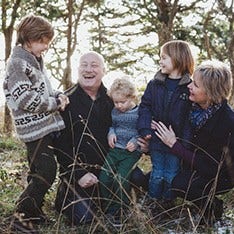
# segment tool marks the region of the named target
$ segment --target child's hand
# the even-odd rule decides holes
[[[110,134],[112,135],[108,135],[108,143],[111,148],[114,148],[115,144],[117,140],[117,139],[115,134]]]
[[[150,140],[152,136],[150,135],[152,134],[149,134],[143,137],[145,140]]]
[[[65,95],[64,94],[60,94],[58,97],[58,100],[59,98],[61,105],[60,103],[60,107],[59,110],[64,111],[66,107],[70,102],[69,103],[69,98]]]
[[[149,141],[141,137],[140,136],[137,140],[137,143],[140,147],[142,152],[143,152],[147,153],[149,150]]]
[[[133,152],[135,149],[136,151],[137,145],[132,142],[128,142],[126,148],[129,152]]]

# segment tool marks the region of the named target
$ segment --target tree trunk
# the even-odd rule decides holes
[[[68,14],[67,36],[67,48],[66,65],[66,69],[64,70],[62,82],[64,91],[72,86],[71,70],[72,72],[71,65],[71,57],[76,47],[77,42],[77,38],[76,33],[79,22],[81,18],[81,15],[83,11],[86,0],[83,0],[80,5],[79,8],[79,12],[76,12],[76,14],[74,14],[74,10],[73,5],[74,4],[73,0],[68,0],[67,4]],[[74,17],[74,21],[73,19]]]
[[[73,2],[74,1],[70,0],[68,2],[67,9],[68,7],[68,21],[67,38],[67,51],[66,64],[66,68],[64,72],[63,83],[64,81],[64,88],[65,90],[72,86],[71,75],[71,67],[72,45],[72,27],[73,21],[72,23],[73,11]]]
[[[3,131],[7,136],[11,136],[13,128],[12,119],[9,108],[8,107],[5,102],[4,121]],[[12,40],[13,28],[8,28],[4,31],[5,39],[5,62],[6,62],[10,55],[11,51],[11,44]]]
[[[5,103],[4,118],[4,123],[3,130],[4,134],[8,135],[6,136],[10,136],[12,135],[13,127],[12,120],[11,116],[10,111],[6,104]]]
[[[5,43],[5,62],[6,62],[10,55],[11,51],[12,38],[14,27],[15,22],[17,15],[17,10],[18,10],[20,6],[21,0],[16,0],[13,5],[10,5],[11,9],[12,8],[11,18],[9,21],[10,23],[7,27],[7,19],[8,15],[7,13],[9,6],[9,2],[5,0],[3,0],[1,3],[2,12],[1,19],[2,21],[1,28],[4,35]],[[4,125],[3,130],[5,134],[11,136],[13,128],[12,120],[10,112],[10,111],[5,103]]]

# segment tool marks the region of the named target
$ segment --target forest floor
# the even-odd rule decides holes
[[[191,205],[178,199],[175,206],[167,209],[164,209],[153,214],[150,211],[146,203],[144,202],[146,195],[142,190],[140,191],[133,190],[132,195],[132,203],[128,210],[128,215],[124,217],[123,221],[124,225],[120,228],[116,229],[107,222],[103,214],[97,213],[94,223],[83,225],[76,227],[70,226],[65,218],[56,212],[54,208],[54,201],[58,182],[57,178],[45,199],[44,211],[52,222],[47,225],[43,225],[39,226],[40,233],[45,234],[58,234],[67,233],[71,234],[76,233],[81,234],[98,233],[102,234],[109,233],[133,234],[176,233],[209,233],[228,234],[234,233],[234,189],[221,197],[224,201],[225,207],[225,211],[222,220],[211,226],[207,225],[198,225],[198,218],[199,212],[194,209]],[[11,138],[7,138],[0,135],[0,233],[9,234],[11,225],[10,218],[14,212],[15,202],[27,183],[26,178],[28,167],[25,148],[23,144],[15,139]],[[146,155],[140,165],[143,169],[148,170],[150,164]]]

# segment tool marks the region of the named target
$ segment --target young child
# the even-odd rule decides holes
[[[28,232],[32,233],[34,230],[33,224],[45,221],[45,217],[42,211],[44,196],[54,181],[57,167],[56,162],[51,145],[53,145],[53,137],[56,132],[64,128],[65,126],[59,111],[63,111],[69,102],[68,98],[60,92],[53,90],[47,76],[43,63],[42,54],[47,51],[54,34],[54,31],[50,23],[45,19],[41,17],[33,15],[27,15],[20,23],[17,29],[17,34],[16,45],[8,62],[6,72],[6,77],[4,83],[4,91],[7,103],[12,113],[17,133],[20,139],[26,144],[28,161],[30,170],[28,174],[28,184],[18,200],[16,206],[16,211],[13,217],[13,228],[23,233]]]
[[[150,140],[149,148],[152,162],[152,170],[149,182],[149,197],[159,200],[165,204],[169,204],[173,199],[173,194],[171,190],[171,184],[172,180],[179,170],[180,162],[177,157],[170,153],[170,149],[157,137],[151,128],[151,124],[152,120],[165,122],[167,126],[172,125],[178,137],[185,139],[189,139],[189,134],[184,127],[188,114],[190,103],[188,99],[189,93],[187,86],[191,81],[190,77],[194,70],[194,60],[188,43],[180,40],[174,40],[166,43],[161,47],[160,56],[160,65],[161,69],[157,72],[154,78],[149,82],[143,95],[141,101],[139,108],[139,117],[137,125],[139,134],[146,139]]]
[[[109,94],[114,103],[114,107],[112,111],[112,126],[109,130],[108,137],[108,141],[110,149],[99,177],[101,193],[103,200],[103,207],[105,212],[117,218],[121,215],[121,208],[126,208],[129,203],[129,196],[130,190],[129,177],[134,165],[138,160],[141,154],[138,150],[137,140],[138,134],[136,126],[138,115],[137,96],[135,87],[130,81],[124,78],[114,80],[109,92]]]

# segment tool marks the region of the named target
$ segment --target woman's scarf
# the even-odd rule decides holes
[[[199,130],[202,126],[204,126],[207,121],[208,120],[212,117],[221,106],[222,105],[221,103],[217,104],[214,104],[210,106],[206,109],[202,109],[198,104],[194,103],[192,104],[192,108],[189,115],[189,119],[192,126],[195,130]]]

